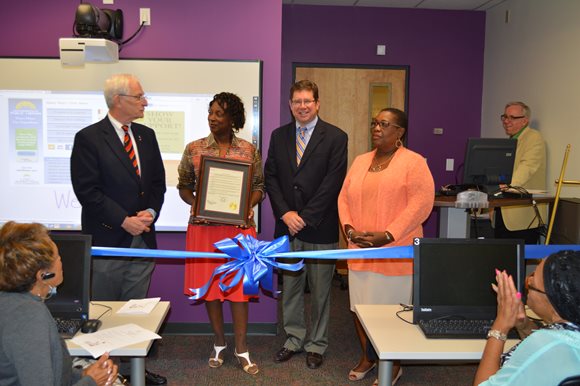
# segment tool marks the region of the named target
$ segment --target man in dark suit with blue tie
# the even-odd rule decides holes
[[[337,127],[325,122],[318,117],[320,104],[317,85],[307,79],[294,83],[290,91],[290,106],[295,122],[276,129],[271,136],[267,160],[265,164],[265,184],[276,220],[275,237],[290,235],[292,251],[314,251],[338,248],[338,220],[337,199],[347,170],[347,134]],[[321,366],[328,343],[328,324],[330,308],[330,291],[336,261],[307,259],[304,269],[299,272],[283,271],[283,284],[282,299],[284,327],[287,337],[284,347],[273,357],[276,362],[288,361],[295,353],[307,351],[306,365],[313,370]],[[304,319],[304,292],[307,279],[311,295],[311,316],[308,328]]]
[[[154,131],[150,128],[132,121],[143,117],[147,101],[138,78],[128,74],[118,74],[106,79],[104,94],[109,111],[104,119],[83,129],[76,134],[71,156],[71,178],[74,191],[82,207],[82,232],[92,235],[93,245],[98,246],[132,248],[157,248],[154,222],[159,215],[166,191],[165,172],[158,143]],[[154,266],[154,260],[141,258],[111,258],[102,257],[93,259],[92,272],[92,299],[110,301],[146,298]],[[147,371],[146,378],[148,384],[165,384],[167,379]]]

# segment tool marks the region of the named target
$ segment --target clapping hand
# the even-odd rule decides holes
[[[496,277],[497,285],[492,283],[492,287],[497,295],[497,315],[492,328],[500,331],[505,334],[514,327],[522,325],[525,322],[526,318],[524,306],[521,300],[521,294],[517,290],[512,276],[503,271],[496,270]]]

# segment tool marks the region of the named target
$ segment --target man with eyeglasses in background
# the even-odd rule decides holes
[[[135,76],[128,74],[116,74],[105,81],[104,95],[109,111],[104,119],[81,130],[76,134],[71,156],[71,180],[75,194],[82,207],[81,221],[83,233],[92,235],[93,246],[153,249],[157,248],[154,224],[160,213],[166,189],[165,172],[158,143],[153,129],[132,121],[144,117],[144,110],[148,103],[140,82]],[[137,258],[95,257],[92,264],[92,300],[111,301],[123,301],[146,298],[154,266],[154,259]],[[146,371],[146,382],[150,385],[161,385],[166,383],[165,377]]]
[[[275,237],[286,235],[290,237],[292,251],[314,251],[338,248],[338,218],[337,199],[346,173],[348,135],[339,128],[324,121],[317,116],[320,106],[317,84],[308,80],[300,80],[291,87],[289,105],[295,121],[273,131],[265,167],[265,184],[276,221],[275,228]],[[304,268],[300,272],[283,271],[282,307],[284,328],[287,339],[282,349],[275,354],[274,360],[279,363],[289,360],[296,352],[307,351],[306,364],[311,370],[320,367],[328,344],[328,324],[330,308],[330,290],[335,269],[335,260],[306,259]],[[304,310],[304,295],[307,279],[311,298],[311,318],[307,329]],[[295,259],[286,262],[299,261]]]
[[[500,117],[506,134],[517,141],[517,145],[513,171],[510,186],[536,190],[546,190],[546,152],[544,140],[540,132],[529,127],[531,112],[530,108],[523,102],[510,102],[505,107],[504,113]],[[494,212],[494,232],[496,238],[524,239],[526,244],[538,244],[540,233],[539,227],[547,220],[547,204],[538,204],[536,208],[532,205],[522,205],[496,208]],[[507,185],[499,185],[503,189],[508,189]]]

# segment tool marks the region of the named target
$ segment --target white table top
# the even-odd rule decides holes
[[[480,360],[486,341],[485,339],[427,339],[417,325],[405,323],[394,314],[402,308],[398,305],[355,305],[355,311],[375,349],[380,360]],[[412,322],[412,311],[400,313],[400,317]],[[511,348],[519,340],[507,340],[505,350]]]
[[[169,310],[170,302],[166,301],[162,301],[158,303],[150,314],[142,315],[132,315],[122,314],[122,315],[115,313],[127,302],[121,301],[112,302],[108,301],[92,301],[89,309],[90,318],[96,319],[101,316],[102,325],[99,329],[110,328],[129,323],[133,323],[153,332],[157,333]],[[153,341],[147,341],[113,350],[110,354],[112,356],[146,356]],[[76,356],[91,356],[88,352],[79,346],[68,340],[66,340],[67,347],[71,355]],[[106,312],[108,308],[106,306],[111,307],[111,311]]]

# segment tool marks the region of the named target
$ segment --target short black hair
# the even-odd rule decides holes
[[[389,108],[385,108],[380,111],[381,112],[389,112],[393,115],[394,115],[396,122],[392,122],[399,126],[405,129],[405,131],[403,135],[400,139],[404,141],[407,136],[408,128],[408,119],[407,114],[403,111],[396,108],[390,107]]]
[[[220,92],[222,93],[215,94],[212,100],[209,104],[210,109],[213,103],[217,103],[231,119],[233,123],[232,130],[237,133],[241,129],[245,126],[245,112],[243,103],[240,98],[236,95],[232,93],[226,92]]]

